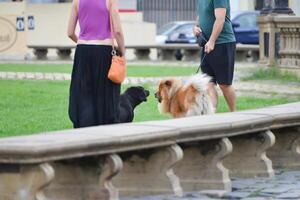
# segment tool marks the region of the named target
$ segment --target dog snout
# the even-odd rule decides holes
[[[159,103],[161,103],[162,99],[159,93],[160,92],[156,92],[155,94],[155,98],[157,98]]]
[[[143,93],[144,93],[144,97],[143,101],[145,101],[146,103],[147,99],[148,95],[149,97],[150,92],[148,90],[144,90]]]
[[[150,93],[149,90],[145,90],[146,97],[148,97]]]

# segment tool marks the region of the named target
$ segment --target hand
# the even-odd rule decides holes
[[[200,27],[197,25],[196,24],[193,28],[193,32],[195,36],[199,36],[200,35],[202,31]]]
[[[214,50],[215,44],[216,43],[210,40],[205,44],[204,50],[206,54],[207,52],[207,54]]]
[[[118,47],[115,48],[116,52],[116,55],[121,57],[125,57],[125,48],[122,49]]]

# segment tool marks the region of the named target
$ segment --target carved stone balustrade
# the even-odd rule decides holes
[[[279,60],[278,62],[281,68],[289,68],[300,69],[300,17],[292,16],[283,16],[281,17],[279,16],[274,18],[275,23],[280,35],[280,41]]]
[[[29,136],[12,137],[0,139],[0,200],[93,200],[97,199],[106,200],[118,200],[120,196],[141,196],[157,194],[174,194],[181,197],[184,192],[194,191],[223,194],[231,191],[231,177],[251,177],[262,176],[270,178],[274,177],[274,167],[282,168],[300,169],[300,102],[266,108],[232,113],[227,113],[157,121],[101,126],[86,128],[60,131]]]
[[[149,61],[150,57],[151,51],[158,54],[157,57],[159,60],[166,61],[182,60],[187,61],[200,62],[200,54],[201,48],[196,44],[155,44],[151,45],[134,45],[126,46],[126,49],[134,49],[135,60],[145,60]],[[35,55],[38,59],[47,59],[47,55],[48,49],[56,49],[60,59],[70,59],[71,50],[75,48],[75,46],[56,46],[50,45],[46,46],[36,45],[29,45],[28,48],[34,49]],[[257,61],[259,54],[259,45],[253,45],[237,44],[236,53],[236,61]]]
[[[260,29],[260,48],[259,52],[260,56],[260,63],[267,66],[272,66],[275,64],[279,65],[283,69],[290,69],[294,71],[300,75],[300,17],[291,15],[260,15],[257,19]]]

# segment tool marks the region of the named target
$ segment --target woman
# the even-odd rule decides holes
[[[77,43],[73,66],[72,76],[70,89],[69,110],[69,116],[75,128],[115,123],[118,122],[119,113],[118,108],[120,92],[120,85],[110,81],[107,76],[111,64],[112,54],[111,56],[112,47],[112,31],[118,44],[118,49],[122,56],[125,56],[125,50],[124,39],[117,7],[117,0],[73,0],[70,18],[68,28],[68,35],[70,39]],[[79,38],[75,33],[77,21],[79,21],[80,31]],[[113,24],[113,32],[110,27],[110,11]]]

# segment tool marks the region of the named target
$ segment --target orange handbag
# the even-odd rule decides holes
[[[110,68],[108,74],[108,78],[113,82],[117,84],[121,84],[125,79],[126,75],[126,62],[125,57],[119,56],[118,56],[114,46],[114,37],[112,21],[112,3],[110,6],[110,26],[112,38],[112,60]]]
[[[125,58],[120,56],[114,55],[112,57],[112,62],[108,73],[108,77],[111,81],[115,83],[120,84],[125,80],[126,74],[126,62]]]

